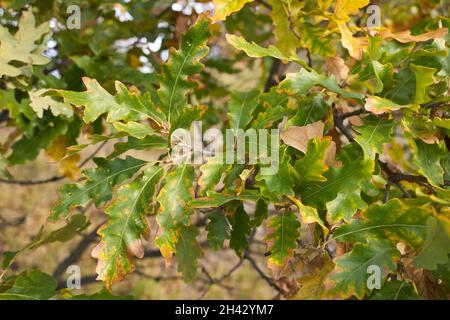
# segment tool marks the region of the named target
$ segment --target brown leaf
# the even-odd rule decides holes
[[[309,140],[314,138],[323,136],[324,124],[322,121],[318,121],[311,124],[302,127],[296,126],[292,126],[285,130],[281,132],[281,138],[284,143],[296,149],[306,153],[307,149],[307,145]]]
[[[421,296],[427,299],[434,300],[442,299],[444,296],[443,288],[439,284],[437,280],[432,275],[429,271],[423,269],[419,269],[414,271],[413,276],[413,280],[415,284],[420,295]]]
[[[344,84],[348,78],[349,73],[349,69],[342,58],[335,56],[337,57],[333,57],[327,58],[326,63],[326,67],[329,75],[334,75],[336,79],[336,81],[340,84]]]
[[[441,38],[448,33],[448,28],[440,28],[423,34],[417,35],[411,35],[410,30],[406,30],[398,33],[392,33],[389,29],[384,29],[380,32],[380,36],[385,39],[394,39],[402,43],[416,42],[420,42],[427,41],[432,39]]]
[[[329,146],[326,152],[325,164],[328,166],[331,166],[336,168],[340,168],[342,165],[341,161],[336,160],[336,143],[333,141],[331,141]]]

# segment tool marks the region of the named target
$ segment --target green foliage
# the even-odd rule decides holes
[[[285,267],[288,260],[292,258],[294,251],[297,247],[296,241],[300,234],[298,231],[300,225],[294,212],[285,212],[270,218],[267,225],[269,232],[265,239],[265,240],[268,245],[268,249],[270,252],[270,256],[268,260],[268,264],[277,276],[279,276],[279,271]]]
[[[142,238],[149,238],[150,234],[150,228],[147,220],[147,216],[152,210],[153,203],[149,200],[155,191],[156,185],[161,177],[164,169],[156,166],[147,169],[144,173],[141,178],[134,180],[132,183],[123,185],[118,189],[116,199],[107,207],[105,211],[108,216],[108,222],[97,231],[103,239],[94,251],[98,261],[97,269],[98,279],[103,280],[109,289],[114,282],[122,280],[125,275],[133,271],[133,266],[130,258],[131,254],[141,259],[144,255],[144,248],[142,242]]]
[[[117,299],[110,291],[137,267],[136,259],[143,259],[149,246],[157,246],[167,265],[175,258],[178,270],[187,282],[195,282],[204,254],[230,248],[242,259],[249,259],[257,240],[265,239],[267,246],[264,258],[275,279],[292,279],[293,284],[277,286],[285,298],[404,299],[443,298],[450,285],[448,270],[450,261],[449,118],[450,45],[448,13],[444,1],[428,1],[426,12],[410,0],[401,8],[390,2],[379,4],[390,27],[368,28],[360,21],[365,21],[367,0],[305,1],[214,0],[214,16],[172,11],[173,1],[133,1],[120,3],[120,8],[134,19],[121,22],[113,3],[80,4],[84,19],[80,31],[50,26],[49,20],[66,21],[61,1],[5,1],[0,14],[0,183],[39,184],[43,181],[16,181],[10,168],[46,156],[59,163],[63,176],[48,180],[53,182],[68,178],[59,188],[59,200],[51,207],[49,220],[59,225],[45,224],[28,244],[3,253],[0,281],[0,299]],[[97,259],[97,277],[108,289],[89,295],[57,290],[57,280],[37,270],[16,271],[11,268],[19,255],[48,244],[69,241],[84,231],[91,221],[106,221],[96,232],[101,237],[91,255]],[[186,128],[191,143],[207,130],[239,132],[249,129],[280,131],[281,140],[268,142],[268,149],[279,146],[276,175],[267,174],[264,150],[259,144],[256,162],[249,162],[251,138],[244,141],[246,149],[239,163],[224,163],[225,150],[212,152],[216,137],[200,143],[203,153],[172,139],[173,131]],[[178,146],[189,148],[190,155],[205,155],[201,162],[180,163],[171,153]],[[368,289],[368,267],[375,265],[382,270],[381,289]],[[75,211],[93,205],[103,220]],[[53,41],[57,44],[50,59],[42,55]],[[429,281],[436,285],[435,296],[423,289]],[[240,144],[233,142],[229,150],[237,150]],[[85,155],[91,148],[96,150],[92,156]],[[104,145],[107,153],[97,153]]]

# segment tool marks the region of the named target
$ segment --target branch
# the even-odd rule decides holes
[[[209,290],[213,285],[221,285],[222,282],[226,279],[230,277],[242,264],[244,260],[245,259],[240,259],[238,263],[234,266],[227,272],[219,278],[215,279],[211,276],[204,266],[202,267],[202,271],[206,276],[208,280],[208,285],[202,293],[198,298],[197,300],[199,300],[203,299]]]
[[[89,156],[80,164],[80,168],[83,168],[89,161],[95,157],[102,148],[106,145],[107,141],[103,141],[93,152],[90,156]]]
[[[262,5],[268,9],[268,10],[272,10],[272,6],[263,0],[257,0],[256,2]]]
[[[256,262],[250,255],[247,251],[244,255],[244,259],[248,260],[257,273],[259,274],[262,279],[263,279],[272,287],[277,291],[282,294],[282,290],[279,286],[274,283],[272,279],[263,272],[259,267]]]
[[[440,101],[436,102],[432,102],[426,103],[419,105],[423,108],[433,108],[442,106],[446,105],[450,105],[450,101]]]
[[[341,115],[340,116],[341,119],[345,119],[349,117],[360,115],[366,113],[366,110],[362,109],[358,109],[360,110],[356,110],[351,112],[345,113]]]
[[[265,85],[264,92],[269,92],[270,88],[277,85],[277,79],[281,78],[282,62],[278,59],[272,59],[273,61],[267,80]]]
[[[404,189],[405,188],[401,185],[400,181],[406,181],[416,183],[426,187],[433,192],[434,190],[433,186],[429,184],[426,177],[407,174],[404,174],[400,172],[397,172],[391,169],[388,164],[378,159],[377,161],[384,172],[388,175],[388,179],[393,183],[398,186],[401,191],[409,198],[413,197]],[[339,129],[350,142],[354,142],[355,140],[353,136],[352,129],[344,125],[343,120],[344,120],[343,116],[339,114],[335,107],[335,104],[333,104],[333,114],[335,126]],[[445,181],[446,186],[449,181]]]
[[[4,110],[0,112],[0,123],[5,122],[9,120],[9,114],[8,110]]]
[[[55,176],[53,177],[41,180],[11,180],[0,178],[0,182],[3,183],[7,184],[26,185],[37,185],[50,183],[59,181],[64,179],[66,177],[62,176]]]
[[[72,251],[69,256],[68,256],[58,264],[54,271],[53,276],[55,279],[60,280],[67,267],[78,262],[83,254],[87,249],[95,240],[97,237],[97,232],[98,226],[93,231],[84,237]]]
[[[53,177],[41,180],[12,180],[0,178],[0,183],[11,184],[26,186],[34,185],[38,185],[56,182],[60,181],[66,178],[65,176],[53,176]],[[84,167],[92,158],[96,156],[99,151],[106,145],[107,141],[103,141],[99,147],[89,156],[81,163],[79,167],[80,169]]]

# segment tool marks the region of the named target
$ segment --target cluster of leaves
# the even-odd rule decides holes
[[[386,27],[366,28],[361,20],[370,1],[216,0],[214,16],[200,15],[181,37],[179,28],[171,31],[172,22],[189,19],[156,1],[123,3],[119,6],[140,22],[125,27],[115,22],[110,2],[91,8],[80,4],[88,22],[78,32],[59,27],[51,32],[47,23],[36,27],[31,9],[23,11],[16,34],[11,34],[14,24],[0,29],[1,76],[0,107],[8,111],[8,125],[15,128],[8,136],[0,154],[0,172],[10,179],[7,168],[37,158],[41,149],[61,163],[61,172],[68,177],[78,177],[80,151],[92,145],[112,142],[115,150],[106,158],[94,158],[95,167],[83,171],[77,182],[65,184],[59,191],[59,201],[52,207],[49,221],[67,220],[63,232],[39,235],[27,248],[4,254],[4,272],[17,254],[49,242],[62,241],[81,231],[87,222],[72,212],[91,203],[104,210],[108,220],[98,231],[101,240],[91,254],[98,260],[96,272],[108,289],[134,270],[135,259],[144,257],[146,241],[152,240],[150,221],[158,225],[154,242],[169,265],[175,255],[179,271],[188,282],[195,279],[203,250],[199,240],[198,216],[207,218],[206,240],[215,251],[228,244],[240,257],[245,256],[254,228],[264,227],[268,264],[276,281],[289,284],[283,295],[300,299],[336,298],[381,299],[446,298],[450,287],[449,137],[450,19],[440,14],[445,1],[409,1],[407,9],[422,5],[420,24],[387,5],[382,6]],[[265,175],[262,164],[221,164],[216,154],[200,165],[176,163],[170,156],[170,135],[176,128],[188,128],[199,119],[205,126],[227,129],[281,129],[279,169],[276,175]],[[55,295],[56,283],[38,270],[7,278],[0,284],[0,298],[28,298],[45,299]],[[138,35],[150,41],[162,33],[167,48],[179,40],[178,49],[169,49],[167,62],[152,55],[152,74],[139,73],[139,47],[113,51],[116,41]],[[264,74],[252,90],[242,91],[221,83],[224,74],[236,75],[242,67],[258,63]],[[382,270],[382,288],[374,291],[367,286],[368,268],[374,264]],[[42,56],[44,42],[53,37],[59,44],[59,55],[51,62]],[[156,160],[138,159],[124,154],[133,150],[149,150],[158,153]],[[4,12],[1,21],[13,21],[20,7],[12,0]],[[44,13],[46,5],[41,2],[33,7]],[[154,12],[159,21],[146,17],[144,12]],[[79,143],[80,135],[89,135],[88,143]],[[48,289],[36,292],[37,285]]]

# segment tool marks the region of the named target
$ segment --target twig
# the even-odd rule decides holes
[[[67,267],[78,262],[83,254],[90,245],[94,242],[97,237],[97,232],[98,226],[92,232],[85,236],[71,252],[69,256],[68,256],[58,264],[54,271],[53,276],[55,279],[60,280],[60,279]]]
[[[349,117],[360,115],[365,113],[367,112],[363,109],[358,109],[360,110],[356,110],[351,112],[345,113],[341,115],[340,116],[341,119],[345,119]]]
[[[53,177],[41,180],[11,180],[0,178],[0,182],[3,183],[7,184],[26,185],[37,185],[55,182],[59,181],[65,178],[64,176],[55,176]]]
[[[416,183],[426,187],[433,192],[434,190],[433,186],[429,184],[427,178],[420,176],[413,175],[396,172],[389,167],[389,165],[378,159],[377,160],[382,170],[388,175],[388,179],[397,186],[408,198],[412,197],[404,188],[399,181],[406,181]],[[343,117],[338,112],[333,103],[333,112],[334,122],[336,126],[344,135],[350,142],[354,142],[355,140],[351,131],[351,128],[346,127],[343,122]],[[444,182],[447,183],[447,181]]]
[[[96,148],[93,153],[89,156],[80,164],[80,168],[83,168],[91,159],[95,157],[102,148],[106,145],[107,141],[103,141],[99,146],[99,147]]]
[[[268,10],[272,10],[272,6],[266,2],[262,0],[257,0],[256,2],[262,5],[268,9]]]
[[[383,203],[386,203],[389,199],[390,191],[392,182],[391,179],[388,179],[387,183],[386,183],[384,195],[383,199]]]
[[[208,285],[198,298],[198,300],[202,300],[209,290],[213,285],[221,285],[222,282],[226,279],[230,277],[242,264],[244,260],[245,259],[240,259],[238,263],[234,266],[227,272],[219,278],[215,279],[211,276],[204,266],[202,267],[202,271],[206,276],[209,282]]]
[[[281,61],[278,59],[273,59],[272,58],[273,62],[265,85],[264,92],[268,92],[272,86],[278,85],[277,84],[277,80],[280,76],[280,72],[282,65]]]
[[[440,101],[436,102],[432,102],[421,104],[421,107],[424,108],[433,108],[442,106],[446,105],[450,105],[450,101]]]
[[[0,178],[0,183],[11,184],[26,186],[34,185],[38,185],[56,182],[60,181],[66,178],[65,176],[53,176],[53,177],[41,180],[12,180]],[[81,163],[79,167],[80,169],[84,167],[105,145],[108,141],[105,141],[101,143],[101,144],[96,150]]]
[[[256,262],[250,255],[247,251],[244,255],[244,259],[248,260],[257,273],[259,274],[261,278],[265,280],[268,284],[280,293],[282,293],[282,289],[277,285],[273,282],[273,280],[264,273],[259,267]]]
[[[312,60],[310,51],[307,49],[306,48],[306,52],[307,62],[309,67],[312,68]]]

